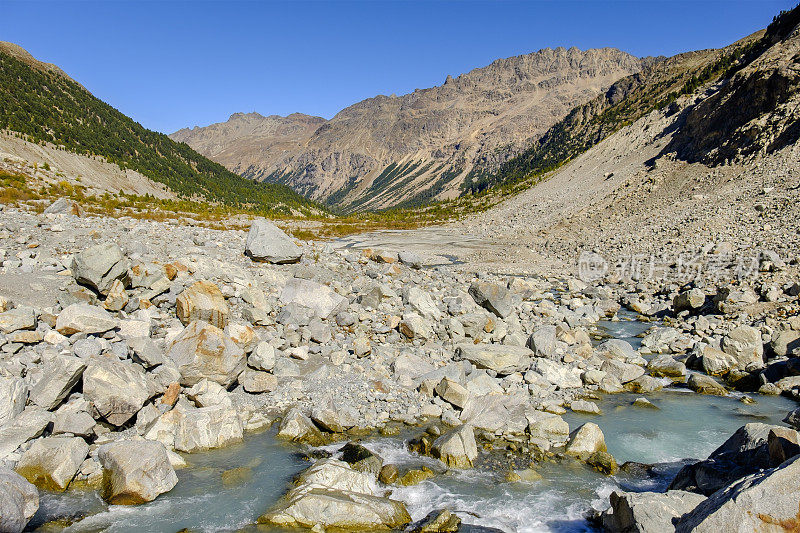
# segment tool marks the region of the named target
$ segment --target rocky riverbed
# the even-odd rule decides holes
[[[737,264],[726,262],[730,275],[684,281],[666,276],[651,280],[609,272],[582,280],[574,273],[528,276],[475,272],[470,264],[442,262],[435,238],[427,246],[393,246],[379,249],[294,241],[266,220],[255,221],[247,231],[213,230],[188,220],[166,223],[125,218],[81,217],[71,203],[59,200],[41,213],[7,208],[0,212],[0,484],[0,530],[21,531],[40,508],[30,527],[124,530],[118,516],[129,516],[139,530],[236,529],[258,521],[266,527],[373,529],[378,528],[442,531],[484,527],[523,531],[600,528],[625,531],[648,520],[698,532],[734,522],[753,509],[775,523],[795,518],[799,493],[781,481],[793,474],[798,433],[779,422],[795,405],[800,386],[797,260],[761,249],[750,275],[735,277]],[[231,510],[192,513],[188,501],[202,505],[222,487]],[[740,508],[756,487],[776,485],[776,495],[766,507]],[[568,499],[568,509],[540,504],[548,491]],[[726,251],[709,246],[691,252],[719,258]],[[664,490],[672,483],[675,492],[627,496],[625,491]],[[265,493],[255,500],[240,489],[254,484]],[[510,497],[515,518],[498,520]],[[681,459],[709,457],[695,466]],[[731,433],[734,441],[715,451]],[[614,513],[593,515],[610,505]]]

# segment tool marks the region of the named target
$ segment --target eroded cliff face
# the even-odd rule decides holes
[[[426,198],[455,197],[466,175],[475,167],[491,169],[526,146],[577,105],[594,98],[614,82],[641,69],[642,60],[615,49],[582,50],[557,48],[499,60],[454,78],[448,76],[443,85],[400,96],[376,96],[348,107],[327,122],[297,114],[285,118],[235,114],[226,123],[176,132],[173,136],[246,177],[288,184],[309,197],[353,209],[380,208]]]

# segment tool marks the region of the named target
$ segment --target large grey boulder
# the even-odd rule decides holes
[[[467,360],[479,368],[494,370],[500,375],[507,375],[517,372],[523,372],[530,367],[534,353],[527,348],[520,346],[511,346],[495,344],[480,344],[464,343],[456,346],[456,356],[461,359]]]
[[[759,368],[764,366],[764,359],[763,361],[764,349],[760,331],[754,327],[748,326],[739,326],[731,331],[728,335],[723,338],[721,345],[723,351],[736,359],[739,367],[743,369],[748,368]]]
[[[22,456],[16,467],[17,472],[40,489],[55,491],[64,491],[78,472],[82,463],[89,453],[89,446],[81,437],[64,437],[56,436],[37,440]]]
[[[29,406],[10,422],[0,428],[0,461],[12,453],[22,445],[30,440],[40,436],[52,421],[52,414],[47,411],[36,406]]]
[[[4,377],[0,376],[0,428],[10,422],[16,417],[23,412],[28,396],[28,387],[24,379],[14,376]]]
[[[478,456],[478,452],[474,434],[474,429],[471,425],[465,424],[447,432],[435,440],[431,449],[433,456],[439,459],[449,467],[454,468],[471,468],[475,460]]]
[[[130,263],[124,256],[121,248],[115,243],[106,242],[90,247],[75,255],[71,267],[75,280],[79,283],[89,287],[104,295],[108,293],[115,280],[122,280],[126,282],[129,278]]]
[[[292,303],[312,309],[317,317],[322,318],[326,318],[342,310],[346,307],[348,300],[328,286],[309,280],[298,278],[293,278],[288,280],[280,295],[280,301],[285,305]]]
[[[285,264],[298,262],[302,256],[302,249],[288,236],[270,221],[265,219],[256,219],[251,225],[245,245],[245,255],[258,262],[268,262],[274,264]]]
[[[172,466],[166,449],[161,442],[142,440],[140,441],[118,441],[101,446],[98,452],[98,458],[103,467],[103,498],[109,503],[119,505],[133,505],[152,501],[159,495],[169,491],[177,484],[178,479]]]
[[[440,320],[443,315],[442,311],[438,308],[429,294],[418,287],[414,286],[405,286],[402,292],[403,303],[410,306],[411,308],[425,318],[432,320]]]
[[[800,497],[800,456],[796,456],[776,468],[748,476],[716,492],[677,522],[676,532],[709,533],[767,531],[792,531],[797,529]]]
[[[306,442],[313,445],[322,443],[322,437],[320,432],[311,419],[307,416],[299,409],[295,407],[288,410],[284,415],[279,426],[278,432],[276,436],[281,439]]]
[[[673,310],[677,313],[685,310],[692,311],[699,309],[704,305],[706,298],[705,294],[701,289],[693,288],[682,292],[675,296],[673,300]]]
[[[741,427],[706,459],[683,467],[670,485],[670,489],[686,490],[708,495],[743,477],[770,467],[770,456],[768,446],[768,437],[771,429],[782,427],[759,423],[750,423]]]
[[[36,315],[33,309],[26,307],[20,307],[0,313],[0,333],[10,334],[20,330],[33,330],[36,326]]]
[[[100,356],[91,359],[83,373],[83,392],[86,399],[90,401],[100,416],[109,423],[118,426],[125,424],[141,409],[150,396],[148,385],[143,368],[139,365],[119,360],[114,357]]]
[[[243,426],[237,412],[233,409],[225,405],[211,405],[199,408],[195,407],[184,400],[179,400],[175,407],[162,415],[153,423],[149,427],[143,437],[151,440],[157,440],[169,448],[188,453],[222,447],[241,441],[243,437]]]
[[[544,448],[540,443],[545,443],[549,445],[559,445],[565,443],[569,436],[569,424],[558,415],[541,411],[531,411],[527,413],[528,429],[531,439]]]
[[[473,282],[468,291],[477,304],[501,318],[506,318],[513,312],[513,297],[511,292],[505,287],[498,284],[487,282]]]
[[[639,493],[615,491],[611,493],[610,498],[611,508],[601,514],[601,521],[604,528],[610,533],[674,533],[677,520],[694,509],[698,505],[705,500],[704,496],[689,492],[672,490],[665,493],[645,492]]]
[[[0,467],[0,533],[21,533],[39,508],[39,495],[37,489],[23,477],[8,468]]]
[[[533,366],[533,370],[540,374],[543,378],[561,389],[574,388],[579,388],[583,386],[580,369],[568,366],[552,360],[543,358],[535,358]]]
[[[176,338],[168,350],[167,357],[175,363],[181,375],[181,384],[185,386],[192,386],[204,379],[208,379],[226,387],[230,386],[244,369],[246,365],[246,358],[244,350],[239,346],[222,330],[203,321],[194,321],[189,324]]]
[[[645,374],[645,371],[642,367],[615,359],[607,359],[601,365],[600,370],[618,379],[620,383],[624,384],[634,380]]]
[[[363,531],[383,529],[400,530],[412,520],[403,503],[377,495],[374,477],[350,468],[347,463],[333,459],[324,459],[303,472],[298,478],[296,487],[287,493],[277,505],[258,519],[259,523],[285,527],[297,527]]]
[[[521,435],[525,433],[529,425],[528,416],[534,410],[530,404],[529,395],[525,394],[501,394],[478,397],[471,397],[461,413],[460,420],[464,423],[496,435]]]
[[[56,330],[63,335],[71,335],[77,333],[96,334],[105,332],[115,328],[119,325],[119,321],[104,309],[100,307],[81,303],[75,303],[62,310],[57,317],[56,326]]]
[[[527,345],[537,357],[555,358],[558,346],[556,334],[556,327],[551,325],[546,325],[538,328],[531,334],[527,341]]]
[[[86,362],[76,357],[57,354],[43,359],[43,369],[40,379],[33,385],[30,395],[31,401],[45,409],[50,410],[57,408],[80,380],[86,367]]]

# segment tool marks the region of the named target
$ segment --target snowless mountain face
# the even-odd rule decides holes
[[[617,80],[641,70],[642,60],[613,48],[586,50],[556,48],[500,60],[452,79],[449,75],[443,85],[400,96],[377,96],[345,108],[329,121],[300,114],[264,117],[255,113],[232,115],[228,121],[202,128],[184,129],[173,134],[171,138],[183,142],[245,177],[287,184],[309,197],[352,210],[373,209],[437,198],[457,197],[468,174],[492,169],[521,150],[576,106],[597,96]]]

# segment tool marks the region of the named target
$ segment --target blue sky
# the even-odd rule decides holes
[[[183,127],[222,121],[236,111],[283,115],[297,111],[329,118],[343,107],[377,94],[400,94],[442,83],[448,74],[456,75],[497,59],[557,46],[586,48],[612,46],[639,56],[670,55],[684,51],[722,46],[767,25],[779,10],[792,8],[798,0],[718,1],[473,1],[247,2],[177,1],[165,2],[0,0],[0,39],[18,43],[39,59],[57,64],[96,95],[149,128],[168,133]]]

